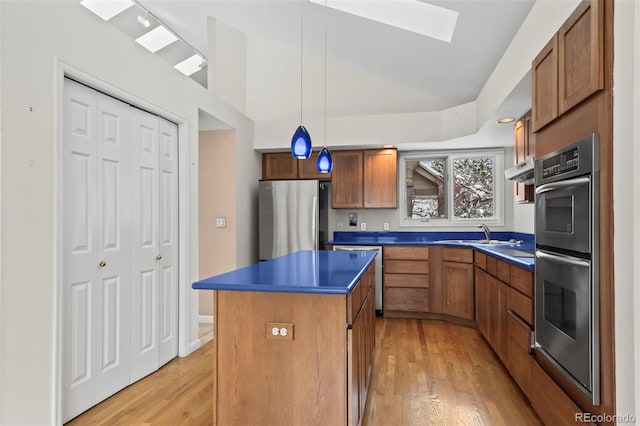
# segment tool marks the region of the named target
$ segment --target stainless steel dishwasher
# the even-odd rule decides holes
[[[345,245],[333,245],[333,251],[373,251],[377,252],[375,263],[375,286],[376,308],[376,315],[381,317],[383,313],[383,309],[382,274],[382,246],[367,246]]]

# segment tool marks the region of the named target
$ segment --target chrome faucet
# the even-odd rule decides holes
[[[484,231],[486,240],[488,242],[492,241],[491,240],[491,233],[489,228],[486,224],[482,224],[477,227],[480,228]]]

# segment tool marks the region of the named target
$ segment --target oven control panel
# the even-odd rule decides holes
[[[579,147],[575,147],[567,151],[562,152],[542,161],[542,174],[543,178],[547,178],[560,175],[566,173],[579,169],[580,155]]]

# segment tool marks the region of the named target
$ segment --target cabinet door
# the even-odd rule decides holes
[[[515,162],[516,164],[531,156],[529,153],[530,152],[529,143],[529,135],[530,119],[524,117],[516,123],[514,131],[515,135],[514,140],[514,144]],[[515,202],[522,203],[533,202],[534,198],[534,190],[533,185],[526,185],[520,182],[514,182]]]
[[[318,172],[317,167],[317,160],[319,155],[319,151],[313,151],[309,159],[298,160],[298,178],[303,179],[308,179],[331,180],[331,173],[322,173]]]
[[[332,173],[332,208],[359,208],[363,207],[363,151],[337,151],[332,154],[334,165]]]
[[[532,117],[533,131],[535,132],[539,130],[558,116],[558,38],[556,34],[547,44],[533,61],[532,68]]]
[[[384,149],[382,150],[370,150],[364,151],[364,208],[397,208],[397,151],[394,149]]]
[[[266,153],[262,155],[263,177],[264,180],[293,179],[297,179],[298,175],[298,160],[292,156],[290,152],[284,153]]]
[[[604,1],[594,0],[582,1],[560,29],[558,36],[558,64],[559,114],[564,113],[592,94],[604,88],[604,66],[603,53],[604,37],[603,27]]]
[[[476,319],[480,332],[487,338],[488,317],[487,282],[487,273],[477,266],[475,268],[475,297]]]
[[[443,261],[443,268],[444,292],[444,313],[465,319],[473,320],[475,316],[474,306],[473,271],[473,265],[469,264]]]

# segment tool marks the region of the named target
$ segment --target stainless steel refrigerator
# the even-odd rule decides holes
[[[259,260],[265,260],[301,250],[321,250],[328,239],[328,184],[315,180],[292,180],[288,181],[259,181]]]

